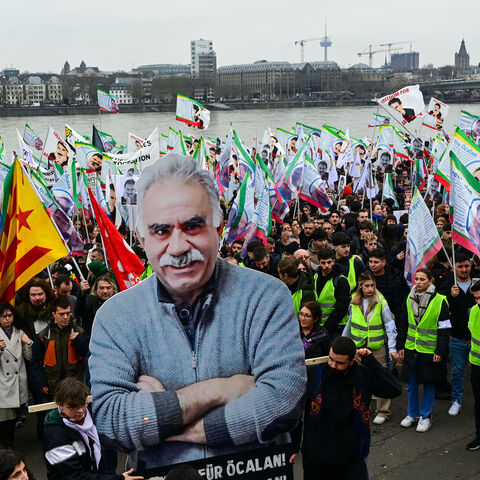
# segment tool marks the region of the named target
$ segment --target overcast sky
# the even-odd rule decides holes
[[[171,1],[161,0],[79,0],[71,2],[56,0],[17,0],[2,2],[2,28],[1,68],[14,66],[22,71],[49,71],[59,73],[66,59],[74,69],[84,59],[88,66],[97,66],[102,70],[129,70],[134,66],[157,63],[190,63],[190,40],[202,38],[213,40],[218,66],[253,62],[261,59],[300,62],[300,48],[294,41],[324,36],[324,19],[328,19],[328,33],[333,43],[329,51],[329,60],[334,60],[343,68],[359,62],[368,63],[368,56],[358,57],[357,53],[366,50],[371,43],[377,49],[381,43],[413,41],[413,50],[420,52],[420,66],[432,63],[436,66],[453,64],[454,56],[464,35],[471,64],[478,64],[480,57],[476,47],[480,46],[480,31],[479,24],[480,0],[404,0],[400,2],[390,0],[278,0],[274,1],[256,0],[206,0],[202,1],[182,0]],[[323,60],[323,52],[317,40],[305,45],[305,61]],[[384,63],[385,52],[374,55],[374,67]],[[410,44],[403,43],[401,52],[410,51]]]

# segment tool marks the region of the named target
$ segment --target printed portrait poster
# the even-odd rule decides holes
[[[428,179],[427,194],[427,199],[433,200],[437,203],[441,202],[442,198],[441,193],[441,186],[440,182],[436,179],[435,180],[434,175],[429,175]]]
[[[392,94],[386,96],[376,101],[388,111],[390,115],[403,125],[405,125],[411,122],[425,113],[425,106],[422,91],[421,93],[419,85],[405,87]]]
[[[120,205],[137,205],[137,198],[136,183],[139,177],[138,175],[130,175],[117,175],[115,189],[117,201]]]
[[[427,112],[423,119],[423,125],[435,130],[441,130],[443,126],[443,122],[447,115],[450,107],[446,104],[432,97],[427,108]]]
[[[379,149],[377,155],[376,167],[377,171],[385,173],[392,173],[393,169],[393,156],[391,151],[384,149]]]
[[[42,157],[46,161],[59,164],[63,167],[69,164],[72,159],[73,159],[74,153],[69,144],[50,126],[48,132],[44,146]]]
[[[178,94],[177,96],[176,115],[176,120],[182,122],[191,127],[201,129],[207,129],[210,122],[210,111],[198,102],[182,95]]]

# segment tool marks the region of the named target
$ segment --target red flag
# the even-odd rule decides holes
[[[140,282],[140,276],[144,269],[143,264],[124,239],[98,203],[90,188],[88,188],[91,203],[104,243],[106,254],[120,289],[125,290],[135,285]]]

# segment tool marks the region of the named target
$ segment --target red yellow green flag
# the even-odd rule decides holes
[[[62,257],[67,256],[69,252],[58,232],[38,198],[18,159],[15,160],[5,180],[4,189],[5,194],[2,214],[3,218],[2,233],[0,244],[0,302],[7,302],[14,303],[15,293],[33,277],[47,266]]]

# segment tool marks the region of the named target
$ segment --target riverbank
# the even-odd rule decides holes
[[[211,110],[239,110],[262,109],[307,108],[318,107],[361,106],[376,105],[369,100],[357,99],[333,100],[294,99],[292,100],[252,101],[233,101],[208,103],[204,105]],[[95,105],[45,105],[41,106],[9,107],[0,107],[0,117],[29,117],[67,115],[90,115],[98,114],[98,107]],[[154,104],[121,104],[119,107],[121,113],[144,113],[175,112],[176,107],[175,103],[162,103]]]

